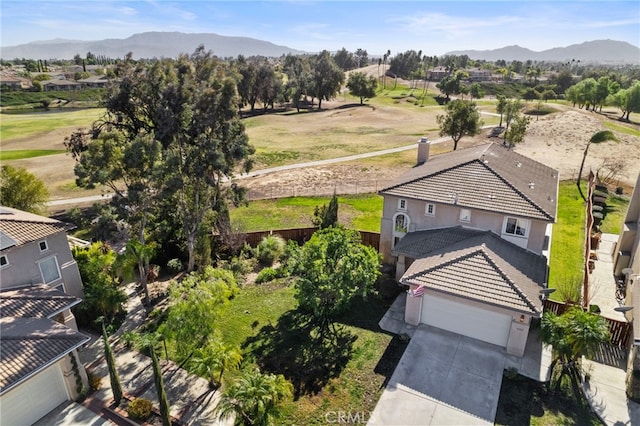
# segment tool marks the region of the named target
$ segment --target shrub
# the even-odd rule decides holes
[[[286,243],[282,237],[278,235],[270,235],[263,238],[256,248],[256,257],[261,265],[267,266],[271,266],[277,261],[284,251]]]
[[[619,187],[616,187],[615,193],[618,195],[623,195],[624,191],[624,188],[621,186],[617,186]]]
[[[130,402],[127,408],[127,412],[129,416],[133,419],[140,420],[146,420],[150,416],[152,408],[152,404],[149,400],[142,398],[137,398]]]
[[[272,281],[279,277],[278,270],[270,267],[268,267],[263,269],[259,272],[257,277],[255,281],[257,285],[258,284],[262,284],[263,283]]]
[[[257,260],[253,258],[247,258],[243,256],[233,257],[230,261],[219,262],[220,267],[231,272],[237,280],[239,280],[249,273],[253,272],[257,264]]]
[[[178,273],[183,270],[183,265],[181,260],[177,258],[173,258],[168,261],[166,265],[168,273],[174,275]]]
[[[87,371],[87,374],[89,386],[92,391],[95,391],[101,388],[102,381],[102,377],[91,371]]]

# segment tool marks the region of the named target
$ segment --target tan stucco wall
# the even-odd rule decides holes
[[[437,297],[468,305],[474,306],[489,311],[511,316],[512,320],[508,341],[506,349],[508,353],[517,356],[522,356],[525,350],[531,319],[531,315],[525,315],[502,308],[438,292],[430,290],[426,290],[423,297],[406,297],[405,314],[405,322],[416,326],[421,323],[423,298],[430,297]]]
[[[466,207],[449,204],[436,204],[435,216],[425,216],[425,207],[427,203],[424,201],[404,198],[407,202],[407,210],[398,210],[398,201],[400,197],[384,195],[383,217],[381,221],[380,242],[380,252],[385,263],[394,263],[395,259],[391,255],[393,224],[393,219],[396,213],[405,213],[410,219],[409,232],[440,228],[451,227],[461,225],[466,227],[484,230],[490,230],[499,235],[502,233],[504,222],[506,216],[513,217],[513,215],[504,215],[492,212],[477,210],[471,210],[471,220],[467,222],[460,222],[460,210]],[[545,233],[548,222],[530,220],[530,227],[528,241],[524,244],[525,248],[540,255],[546,247],[545,241]]]
[[[56,256],[60,271],[61,279],[49,284],[53,286],[63,283],[67,293],[80,298],[84,296],[82,283],[78,269],[69,247],[65,232],[61,232],[46,238],[48,249],[41,252],[38,244],[41,240],[1,251],[8,259],[9,265],[1,269],[0,273],[3,277],[0,281],[0,288],[8,288],[22,286],[30,284],[38,284],[44,282],[37,262],[52,256]]]

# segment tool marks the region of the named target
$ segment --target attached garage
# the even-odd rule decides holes
[[[0,424],[9,426],[18,425],[30,425],[45,415],[60,404],[70,399],[64,381],[59,363],[55,363],[1,396],[0,401]]]
[[[512,320],[512,316],[499,313],[432,295],[425,295],[422,299],[422,305],[421,322],[426,324],[503,347],[507,346]]]

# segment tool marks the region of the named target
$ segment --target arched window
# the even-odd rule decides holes
[[[402,213],[397,213],[393,218],[393,240],[392,249],[397,243],[408,231],[410,220],[406,214]]]

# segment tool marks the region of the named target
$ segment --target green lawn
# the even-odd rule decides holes
[[[629,126],[618,123],[611,121],[604,121],[603,123],[604,127],[614,131],[634,136],[640,137],[640,132],[637,128],[633,128]]]
[[[273,200],[252,201],[246,206],[231,210],[231,219],[233,224],[246,232],[251,232],[265,230],[304,227],[312,226],[313,213],[316,206],[326,204],[330,201],[330,197],[293,197]],[[339,196],[339,219],[340,223],[350,228],[366,231],[379,232],[383,201],[382,197],[376,194],[367,194],[363,195]]]
[[[88,127],[104,113],[104,109],[98,108],[90,108],[92,109],[69,110],[57,110],[46,112],[36,112],[16,114],[1,113],[0,117],[0,140],[4,142],[15,139],[64,128],[83,127]]]
[[[58,154],[66,152],[65,150],[0,150],[0,161],[5,161],[23,159]]]
[[[581,396],[578,402],[568,390],[553,392],[547,389],[545,384],[518,375],[513,377],[506,373],[502,381],[501,391],[495,421],[495,425],[527,425],[536,426],[559,425],[594,426],[603,424],[590,409],[586,400]]]
[[[239,295],[232,299],[218,322],[225,341],[242,347],[246,362],[258,364],[263,371],[284,375],[294,386],[295,399],[284,406],[282,415],[276,424],[297,424],[301,425],[326,424],[325,414],[329,411],[369,412],[373,410],[388,379],[407,345],[380,330],[377,323],[395,297],[397,288],[394,284],[392,291],[383,292],[387,297],[373,296],[366,300],[356,302],[354,306],[366,306],[366,309],[358,309],[339,319],[340,331],[334,345],[318,339],[308,326],[306,318],[297,310],[293,286],[289,283],[281,281],[274,284],[250,285],[243,287]]]
[[[607,199],[607,204],[606,215],[601,225],[601,231],[605,233],[619,234],[626,214],[629,203],[629,198],[611,193]]]
[[[554,224],[552,238],[549,281],[549,287],[559,290],[551,295],[552,299],[561,301],[567,296],[575,295],[576,285],[579,295],[581,279],[583,271],[583,250],[585,233],[585,205],[577,190],[575,183],[571,181],[562,181],[559,186],[558,215],[557,223]]]

